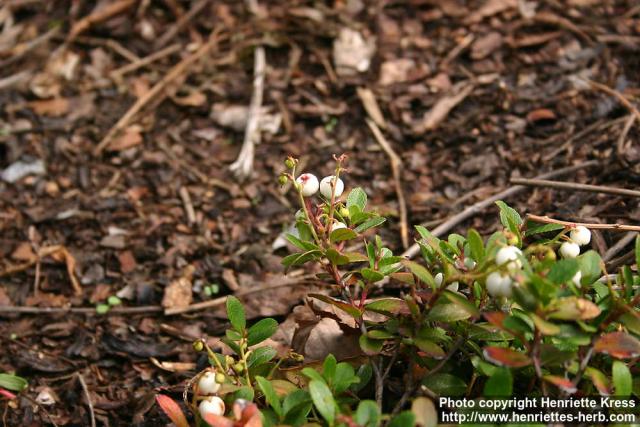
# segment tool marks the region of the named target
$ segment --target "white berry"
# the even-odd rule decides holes
[[[573,242],[566,241],[565,240],[560,247],[559,251],[562,257],[565,258],[576,258],[580,253],[580,249],[579,245]]]
[[[502,248],[497,252],[496,257],[496,264],[500,266],[506,264],[507,264],[507,269],[511,272],[521,268],[522,264],[519,258],[523,253],[517,247],[513,246],[507,246]]]
[[[570,231],[570,239],[575,243],[582,246],[589,244],[591,237],[591,233],[589,229],[583,226],[578,226]]]
[[[216,396],[209,396],[200,402],[198,408],[201,416],[205,419],[207,415],[216,415],[220,416],[224,415],[225,410],[225,406],[224,402],[220,397]]]
[[[320,182],[319,187],[321,194],[327,199],[331,199],[332,193],[332,188],[334,176],[328,176],[323,178]],[[338,177],[335,183],[335,198],[340,197],[344,190],[344,185],[343,181]]]
[[[581,283],[582,275],[581,271],[579,271],[573,276],[572,281],[577,287],[581,287]]]
[[[457,292],[459,287],[459,282],[457,281],[450,284],[445,288],[453,292]]]
[[[216,380],[216,375],[214,371],[206,371],[199,379],[198,384],[198,388],[199,394],[206,395],[215,394],[220,388],[220,384]]]
[[[314,195],[318,191],[319,187],[319,183],[317,177],[314,175],[309,173],[305,173],[301,175],[296,179],[297,184],[300,186],[303,197],[308,197]]]
[[[440,287],[444,279],[443,273],[439,272],[434,276],[434,280],[437,287]]]
[[[511,296],[511,281],[510,277],[499,272],[492,272],[487,276],[486,281],[486,287],[489,294],[494,297],[507,296]]]

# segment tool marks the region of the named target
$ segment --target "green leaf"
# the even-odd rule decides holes
[[[484,258],[485,254],[485,250],[483,241],[479,233],[474,229],[469,229],[467,235],[467,240],[469,247],[471,251],[471,257],[477,262],[481,262]]]
[[[457,304],[449,303],[439,303],[430,310],[427,315],[427,319],[433,321],[453,322],[466,319],[472,316],[470,315],[468,310]]]
[[[632,391],[633,381],[631,373],[629,369],[626,364],[620,361],[614,360],[612,367],[612,377],[615,390],[614,395],[621,397],[626,397],[630,396]]]
[[[627,329],[635,334],[640,336],[640,313],[636,311],[630,312],[624,314],[619,318],[619,322],[623,324]]]
[[[424,353],[429,357],[437,359],[441,359],[445,357],[445,353],[443,349],[431,340],[417,337],[418,338],[414,338],[414,342],[417,347]]]
[[[538,223],[532,222],[527,222],[527,230],[525,234],[526,237],[536,234],[540,234],[549,232],[554,231],[562,230],[565,228],[563,225],[551,223],[532,227],[529,227],[529,223],[534,225]]]
[[[253,325],[249,328],[247,338],[247,342],[248,346],[252,346],[257,344],[271,337],[276,331],[278,327],[278,322],[274,319],[270,318],[266,318],[259,321]]]
[[[300,253],[295,253],[287,256],[283,258],[281,262],[285,267],[289,267],[303,264],[315,258],[321,254],[321,250],[311,250],[306,252]]]
[[[108,313],[111,307],[110,305],[101,303],[96,305],[96,313],[100,315],[104,315],[104,314]]]
[[[496,369],[493,375],[489,377],[484,387],[484,396],[492,398],[503,397],[507,397],[511,396],[513,389],[513,378],[510,369],[504,367]]]
[[[323,382],[312,380],[309,384],[309,392],[315,407],[322,416],[330,425],[334,424],[337,409],[337,405],[331,392],[327,385]]]
[[[384,341],[380,340],[371,339],[364,335],[359,336],[359,344],[364,353],[371,356],[379,354],[383,347]]]
[[[374,283],[384,279],[385,275],[381,273],[370,268],[364,268],[360,270],[360,273],[365,280],[371,283]]]
[[[480,312],[478,308],[470,301],[462,295],[458,293],[447,290],[446,289],[443,293],[445,297],[455,304],[459,306],[464,310],[471,316],[480,316]]]
[[[361,233],[367,230],[378,226],[382,224],[386,221],[386,218],[379,216],[368,219],[364,222],[356,227],[355,230],[357,233]]]
[[[351,207],[357,207],[360,211],[364,211],[367,203],[367,196],[364,190],[359,187],[355,187],[357,188],[352,189],[347,198],[346,206],[351,212]]]
[[[552,283],[557,285],[565,283],[571,280],[578,271],[579,267],[578,261],[575,259],[564,259],[555,263],[551,268],[547,276],[547,277]]]
[[[601,275],[603,263],[601,258],[599,254],[593,250],[589,250],[583,254],[578,257],[578,261],[582,275],[581,282],[590,284],[597,280]]]
[[[368,303],[364,306],[366,310],[388,315],[395,315],[403,312],[407,312],[407,306],[405,301],[401,299],[397,298],[393,298],[385,298],[377,299]]]
[[[499,207],[500,211],[501,221],[503,217],[509,221],[509,223],[513,223],[519,226],[524,222],[518,212],[514,209],[510,207],[502,201],[496,201],[495,204]],[[504,227],[508,227],[510,224],[503,222]]]
[[[336,395],[340,394],[347,390],[351,385],[360,382],[360,378],[356,376],[354,368],[350,363],[342,362],[337,364],[334,376],[333,383],[333,389]]]
[[[344,241],[350,240],[355,238],[358,236],[356,232],[348,228],[338,228],[340,229],[333,230],[330,235],[330,242],[334,243]]]
[[[392,419],[386,426],[389,427],[414,427],[416,423],[415,415],[410,411],[403,411]]]
[[[359,318],[363,313],[356,307],[350,304],[323,294],[309,294],[308,296],[319,300],[334,306],[340,309],[355,318]]]
[[[250,369],[253,366],[259,366],[272,360],[277,354],[277,350],[271,347],[267,346],[263,346],[255,349],[251,352],[247,359],[247,364]]]
[[[640,269],[640,234],[636,237],[635,246],[635,252],[636,264]]]
[[[406,260],[402,262],[414,275],[424,283],[428,285],[433,289],[436,290],[437,287],[434,279],[431,273],[422,265],[410,260]]]
[[[334,265],[338,266],[348,264],[351,260],[346,256],[340,253],[340,252],[333,248],[330,248],[326,250],[325,255],[328,260]]]
[[[422,384],[438,395],[456,397],[466,395],[467,384],[460,378],[454,375],[446,373],[435,373],[424,378]]]
[[[244,308],[241,302],[234,296],[228,296],[226,301],[226,305],[227,315],[229,320],[234,328],[239,332],[243,332],[246,327],[246,317]]]
[[[336,370],[337,360],[333,354],[329,354],[327,357],[326,355],[323,365],[322,375],[327,383],[331,385],[333,382]]]
[[[28,384],[27,380],[21,377],[14,375],[10,374],[0,373],[0,387],[9,390],[19,392],[27,388]]]
[[[270,381],[263,377],[257,376],[255,379],[260,389],[264,395],[267,402],[273,409],[280,419],[283,415],[282,406],[280,400],[277,395],[273,386]]]
[[[325,380],[323,376],[316,370],[310,367],[306,367],[301,370],[301,373],[306,376],[312,380],[323,382],[325,382]]]
[[[290,393],[284,398],[282,408],[283,406],[283,413],[286,415],[294,409],[299,406],[311,402],[310,396],[308,392],[302,389],[298,389]]]
[[[546,309],[549,318],[564,320],[588,320],[596,317],[601,313],[601,309],[592,302],[586,299],[573,296],[554,300]]]
[[[370,400],[362,400],[359,404],[356,411],[355,420],[358,426],[369,427],[378,427],[380,423],[380,409],[374,401]]]
[[[303,251],[317,250],[318,246],[313,243],[304,241],[300,239],[296,236],[292,234],[286,232],[285,237],[291,244],[292,244],[300,249],[305,250]]]

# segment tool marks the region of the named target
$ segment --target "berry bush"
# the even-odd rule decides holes
[[[297,250],[282,260],[286,268],[316,263],[329,292],[309,295],[310,299],[331,305],[350,319],[340,327],[358,335],[362,358],[340,361],[330,354],[322,362],[308,363],[295,352],[280,357],[275,349],[260,344],[276,332],[278,322],[267,318],[248,326],[242,304],[231,295],[226,302],[231,327],[223,340],[232,354],[215,353],[202,339],[194,344],[195,351],[207,351],[211,367],[194,377],[183,397],[197,425],[226,426],[326,425],[331,426],[431,426],[437,424],[437,398],[443,396],[476,399],[521,396],[576,397],[593,395],[627,397],[640,395],[639,367],[640,347],[640,279],[636,268],[640,263],[640,237],[636,242],[636,266],[622,266],[618,271],[608,272],[598,252],[588,249],[592,232],[582,225],[538,224],[527,221],[503,202],[496,202],[502,229],[485,238],[473,229],[440,239],[421,226],[416,227],[421,258],[413,261],[394,254],[374,232],[387,221],[367,206],[367,194],[359,187],[346,192],[343,180],[345,156],[337,157],[334,175],[319,179],[311,173],[299,173],[297,160],[289,157],[279,183],[293,187],[301,206],[295,214],[295,230],[286,237]],[[187,418],[178,404],[166,395],[158,395],[158,403],[177,426],[187,426]],[[406,387],[402,394],[387,387],[390,377],[398,378]],[[319,309],[318,314],[344,319]]]

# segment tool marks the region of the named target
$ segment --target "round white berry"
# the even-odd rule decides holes
[[[510,296],[511,280],[508,276],[503,274],[499,272],[492,272],[487,276],[486,281],[486,285],[487,291],[491,296],[496,297],[505,296],[505,290],[508,290]]]
[[[443,273],[441,271],[434,276],[434,280],[437,287],[440,287],[444,279]]]
[[[591,237],[591,233],[589,229],[583,226],[578,226],[570,231],[570,239],[575,243],[582,246],[589,244]]]
[[[508,276],[503,282],[501,286],[501,293],[503,297],[510,298],[512,295],[512,290],[513,282]]]
[[[466,257],[464,260],[464,266],[469,269],[474,269],[477,264],[472,258]]]
[[[309,173],[305,173],[301,175],[296,179],[297,184],[300,186],[303,197],[308,197],[314,195],[318,191],[319,187],[319,183],[317,177],[314,175]]]
[[[564,258],[576,258],[580,253],[580,249],[579,245],[573,242],[566,241],[561,244],[559,251],[560,255]]]
[[[507,264],[507,268],[511,273],[522,267],[522,263],[519,258],[523,253],[517,247],[513,246],[507,246],[502,248],[497,252],[496,257],[496,264],[500,266],[506,264]]]
[[[459,282],[457,281],[450,284],[445,288],[453,292],[457,292],[459,288]]]
[[[208,371],[201,375],[198,381],[198,390],[200,394],[205,395],[215,394],[220,388],[220,384],[216,380],[216,373],[213,371]]]
[[[334,176],[328,176],[323,178],[320,182],[319,187],[321,194],[327,199],[331,199]],[[343,181],[339,178],[335,182],[335,198],[340,197],[344,190],[344,185]]]
[[[225,410],[225,406],[224,402],[220,397],[216,396],[209,396],[201,401],[198,407],[200,414],[204,419],[209,414],[221,416],[224,415]]]
[[[581,287],[581,283],[582,275],[581,271],[579,271],[573,276],[572,281],[577,287]]]

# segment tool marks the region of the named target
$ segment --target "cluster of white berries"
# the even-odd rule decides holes
[[[200,414],[203,418],[210,414],[220,416],[225,414],[225,405],[222,399],[214,394],[218,392],[224,379],[224,374],[218,374],[214,371],[210,370],[200,376],[198,383],[198,393],[206,396],[200,403],[198,407]]]
[[[569,241],[563,242],[559,249],[560,255],[564,258],[576,258],[580,253],[580,246],[583,246],[589,244],[591,237],[591,233],[589,229],[583,226],[577,226],[570,231],[570,237]]]
[[[344,190],[344,182],[339,178],[335,178],[335,176],[328,176],[319,181],[316,176],[310,173],[303,173],[296,179],[296,183],[300,186],[301,192],[304,197],[310,197],[320,190],[320,192],[326,199],[330,199],[332,195],[333,183],[335,180],[335,197],[340,197]]]
[[[514,246],[507,246],[500,249],[496,255],[496,263],[499,267],[505,265],[508,273],[497,271],[490,273],[486,279],[486,285],[488,293],[494,297],[510,297],[512,294],[512,289],[513,281],[510,275],[522,268],[522,263],[520,259],[522,253],[520,249]]]

